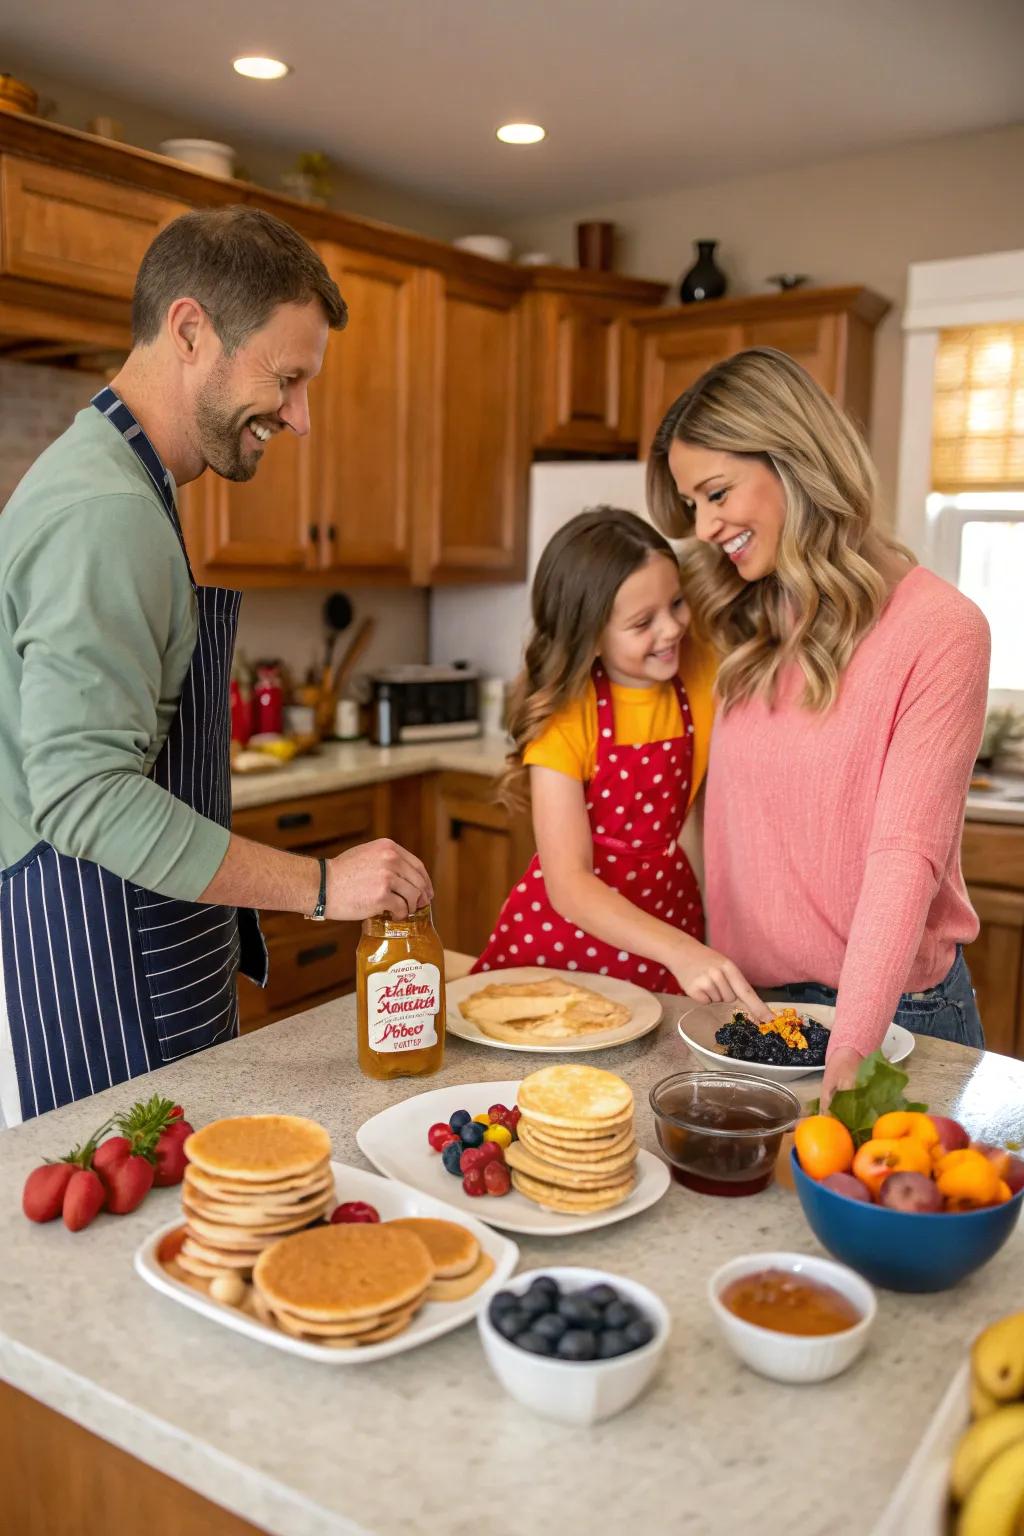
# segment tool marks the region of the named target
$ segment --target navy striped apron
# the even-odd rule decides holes
[[[266,950],[254,912],[157,896],[90,862],[61,854],[42,842],[0,876],[0,940],[7,1013],[23,1119],[32,1118],[238,1034],[236,976],[239,969],[263,986],[267,972]],[[242,593],[197,585],[188,566],[197,604],[197,640],[175,718],[150,774],[154,781],[201,814],[227,828],[231,824],[229,675]],[[133,414],[108,387],[91,401],[136,453],[151,478],[188,561],[169,476]]]

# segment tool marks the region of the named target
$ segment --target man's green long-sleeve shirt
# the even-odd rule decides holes
[[[182,550],[156,489],[134,451],[91,405],[31,467],[0,514],[0,868],[15,864],[41,839],[63,854],[84,858],[161,895],[195,901],[209,883],[226,853],[229,833],[152,782],[148,776],[173,721],[197,637],[196,604]]]

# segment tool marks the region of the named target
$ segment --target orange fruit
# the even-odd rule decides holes
[[[912,1136],[928,1148],[941,1145],[938,1131],[934,1123],[927,1114],[908,1111],[894,1111],[881,1116],[872,1127],[871,1139],[901,1139],[905,1137]]]
[[[876,1200],[883,1184],[892,1173],[905,1171],[922,1173],[929,1177],[932,1172],[931,1158],[927,1148],[912,1135],[899,1138],[873,1139],[860,1147],[853,1160],[852,1171],[868,1188]]]
[[[842,1122],[827,1113],[801,1118],[795,1129],[794,1140],[802,1170],[811,1178],[819,1181],[834,1173],[849,1171],[854,1161],[854,1145],[850,1132]]]
[[[936,1174],[938,1188],[950,1206],[959,1210],[979,1208],[999,1202],[1001,1181],[992,1162],[980,1152],[973,1149],[962,1149],[951,1153],[938,1164]]]

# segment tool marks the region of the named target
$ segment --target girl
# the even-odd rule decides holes
[[[862,1057],[880,1046],[890,1019],[919,1032],[981,1047],[984,1039],[962,947],[977,936],[979,924],[966,895],[959,859],[966,794],[985,719],[990,640],[985,618],[969,600],[927,570],[876,526],[877,494],[872,462],[854,427],[823,391],[789,356],[755,348],[714,367],[672,405],[655,438],[648,469],[649,502],[657,525],[675,538],[694,533],[701,544],[694,598],[722,657],[705,822],[709,929],[757,985],[789,1000],[836,1003],[823,1091],[851,1085]]]
[[[699,885],[677,838],[703,777],[712,713],[713,668],[707,655],[691,644],[680,650],[690,619],[671,545],[654,529],[632,512],[602,507],[574,518],[549,542],[540,561],[532,591],[533,632],[513,697],[510,728],[515,745],[506,782],[506,798],[514,798],[528,772],[537,854],[507,900],[475,971],[535,965],[622,977],[653,991],[684,993],[702,1002],[737,1001],[758,1020],[771,1015],[730,960],[705,946]]]

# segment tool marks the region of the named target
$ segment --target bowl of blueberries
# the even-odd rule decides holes
[[[652,1291],[632,1280],[583,1267],[562,1267],[514,1275],[507,1288],[496,1293],[478,1316],[479,1331],[490,1367],[507,1392],[525,1407],[563,1423],[582,1425],[609,1418],[631,1404],[651,1381],[664,1354],[671,1326],[666,1306]]]

